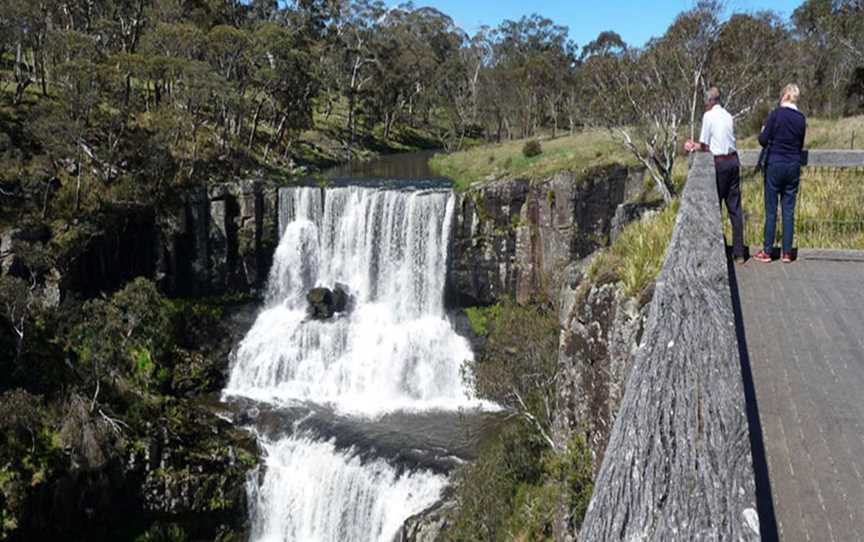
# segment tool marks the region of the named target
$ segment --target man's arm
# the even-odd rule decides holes
[[[706,114],[703,114],[702,125],[699,140],[699,142],[695,142],[691,140],[686,141],[684,146],[685,152],[701,151],[706,152],[710,151],[710,122]]]
[[[707,151],[710,145],[711,141],[711,116],[710,118],[707,112],[703,114],[701,130],[699,140],[699,145],[701,146],[701,150]]]

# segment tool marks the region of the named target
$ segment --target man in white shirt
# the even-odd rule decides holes
[[[706,94],[705,102],[706,110],[703,116],[701,133],[698,144],[689,139],[685,144],[685,150],[689,152],[699,150],[713,153],[714,158],[717,190],[721,203],[725,201],[733,231],[733,256],[737,262],[742,263],[747,259],[743,242],[743,215],[741,207],[740,176],[740,164],[736,149],[733,117],[720,103],[720,91],[713,86]]]

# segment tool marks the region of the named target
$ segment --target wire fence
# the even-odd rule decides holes
[[[794,247],[805,248],[864,249],[864,168],[803,167],[796,204]],[[752,247],[762,247],[764,227],[764,176],[745,166],[742,170],[742,204],[744,211],[745,243]],[[775,246],[779,246],[782,234],[782,214],[778,205]],[[725,223],[727,238],[731,239],[731,226],[726,218]]]

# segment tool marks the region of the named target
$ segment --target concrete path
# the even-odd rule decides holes
[[[754,437],[754,465],[757,469],[757,491],[771,500],[760,502],[760,515],[764,521],[772,522],[766,511],[773,507],[777,533],[781,541],[848,542],[864,540],[864,252],[803,251],[793,264],[748,262],[734,267],[733,298],[740,298],[740,318],[744,329],[739,328],[745,387],[752,372],[751,394],[755,392],[755,419],[751,415],[751,441]]]

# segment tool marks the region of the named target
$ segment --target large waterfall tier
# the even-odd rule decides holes
[[[285,188],[280,191],[280,224],[283,231],[268,284],[267,306],[239,347],[225,394],[245,396],[267,401],[307,401],[330,405],[342,412],[369,416],[397,410],[457,409],[481,404],[470,397],[470,386],[464,384],[461,365],[473,356],[467,341],[456,333],[445,316],[443,303],[449,230],[455,198],[448,189],[401,190],[347,186],[324,190],[314,187]],[[305,293],[314,286],[331,287],[337,283],[347,284],[354,299],[354,310],[331,321],[315,321],[307,319]]]
[[[316,440],[301,435],[263,443],[267,453],[266,474],[260,487],[254,480],[250,482],[253,510],[251,539],[260,542],[302,541],[307,542],[390,542],[406,518],[425,509],[438,499],[446,481],[445,477],[425,470],[399,472],[383,460],[363,461],[351,450],[338,450],[332,442]]]

